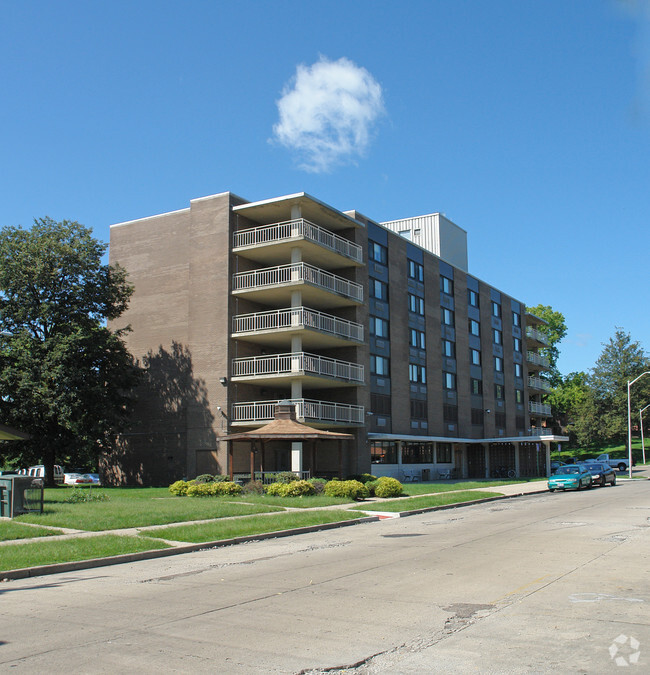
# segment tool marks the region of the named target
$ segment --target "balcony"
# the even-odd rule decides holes
[[[291,334],[304,331],[303,346],[320,348],[345,344],[351,341],[361,343],[364,339],[364,327],[360,324],[304,307],[295,307],[234,316],[232,337],[255,342],[259,344],[279,346],[290,342]]]
[[[530,376],[528,379],[528,385],[530,389],[534,389],[540,391],[549,392],[551,389],[551,384],[545,379],[540,377],[534,376]]]
[[[315,426],[335,426],[364,425],[364,406],[351,405],[308,399],[289,399],[296,407],[296,417],[300,422],[309,423]],[[261,401],[245,402],[233,404],[231,412],[231,421],[232,425],[242,426],[246,425],[251,426],[264,424],[274,419],[275,407],[282,401],[277,400],[273,401]]]
[[[536,352],[528,351],[526,357],[527,363],[535,369],[540,370],[548,369],[550,365],[549,360],[545,357]]]
[[[363,303],[363,286],[305,263],[296,263],[238,273],[233,275],[233,294],[244,294],[252,299],[269,304],[283,305],[290,304],[292,290],[301,289],[304,302],[310,306],[323,307],[343,306]]]
[[[526,336],[528,340],[543,346],[548,346],[549,344],[548,336],[544,333],[536,329],[531,327],[526,327]]]
[[[287,379],[300,378],[303,382],[303,386],[341,386],[345,384],[351,384],[356,385],[364,383],[364,367],[358,364],[302,352],[287,353],[240,358],[232,360],[232,371],[231,376],[233,381],[256,381],[262,379],[268,384],[282,385]]]
[[[551,416],[551,407],[550,405],[533,401],[529,401],[529,411],[531,414],[545,416]]]
[[[553,435],[553,429],[546,427],[530,427],[528,430],[529,435],[534,436],[549,436]]]
[[[279,263],[290,259],[291,249],[297,246],[301,248],[304,260],[318,263],[329,268],[348,266],[352,264],[360,265],[363,261],[363,252],[360,246],[309,221],[302,218],[273,224],[260,226],[235,232],[233,240],[233,252],[240,254],[249,259],[268,264]]]

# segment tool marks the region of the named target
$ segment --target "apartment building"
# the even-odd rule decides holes
[[[546,365],[538,350],[546,344],[539,319],[527,313],[524,304],[468,274],[466,232],[439,213],[380,224],[354,211],[342,212],[302,192],[251,203],[229,192],[190,201],[189,208],[111,226],[110,263],[125,266],[136,289],[129,309],[116,325],[131,324],[127,347],[145,368],[146,377],[138,393],[136,414],[130,427],[121,433],[116,454],[105,458],[104,467],[114,482],[163,484],[181,477],[202,474],[258,471],[292,470],[311,475],[333,476],[369,472],[408,480],[452,476],[484,477],[506,469],[525,476],[546,475],[552,436],[544,424],[551,411],[540,399],[548,386],[542,375]],[[351,434],[345,444],[323,441],[315,449],[294,441],[275,440],[256,456],[243,444],[228,451],[225,435],[259,428],[272,420],[279,402],[291,402],[298,421],[315,428]]]

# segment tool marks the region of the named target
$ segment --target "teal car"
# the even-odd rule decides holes
[[[592,476],[590,472],[584,464],[579,465],[575,464],[562,466],[557,469],[556,473],[549,478],[548,483],[548,487],[549,491],[572,489],[580,490],[584,487],[591,488],[592,484]]]

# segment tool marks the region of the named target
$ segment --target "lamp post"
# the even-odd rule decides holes
[[[650,404],[649,404],[639,411],[640,419],[641,436],[642,444],[643,462],[645,465],[646,461],[644,442],[643,423],[643,419],[642,415],[645,410],[650,407]]]
[[[627,401],[628,423],[628,459],[629,463],[628,467],[629,473],[629,477],[632,478],[632,459],[631,436],[631,417],[630,394],[630,389],[632,384],[633,384],[644,376],[650,374],[650,371],[645,371],[633,380],[627,382]]]

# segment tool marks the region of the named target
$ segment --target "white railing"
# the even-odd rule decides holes
[[[534,436],[548,436],[553,435],[553,429],[546,427],[532,427],[528,429],[529,435]]]
[[[360,341],[364,341],[364,329],[363,325],[301,306],[297,307],[233,316],[233,333],[238,334],[287,328],[292,329],[312,329],[341,337]]]
[[[527,362],[538,365],[544,368],[548,368],[550,364],[549,360],[546,357],[542,356],[536,352],[528,351],[527,354]]]
[[[295,405],[297,419],[304,421],[324,422],[348,424],[364,424],[364,410],[363,406],[343,404],[333,402],[305,399],[289,399],[289,402]],[[276,406],[285,401],[274,400],[270,401],[257,401],[237,403],[233,404],[231,412],[231,422],[263,422],[273,420]]]
[[[293,284],[306,283],[349,298],[359,302],[363,302],[363,289],[361,285],[302,262],[267,268],[260,269],[233,274],[233,291],[256,290],[284,284]]]
[[[551,416],[551,407],[550,405],[533,401],[529,401],[529,413],[539,414],[547,416]]]
[[[544,333],[536,329],[531,327],[526,327],[526,335],[531,338],[543,344],[548,345],[549,343],[548,336]]]
[[[232,360],[232,377],[245,377],[271,375],[285,375],[289,376],[312,375],[322,376],[362,383],[364,382],[364,366],[354,363],[303,352],[288,353],[239,358]]]
[[[362,247],[315,224],[303,219],[296,219],[288,221],[238,231],[234,233],[233,245],[234,249],[272,243],[279,243],[301,238],[311,241],[360,263],[362,259]]]
[[[548,392],[551,390],[551,384],[546,379],[538,377],[530,376],[528,379],[528,383],[529,387],[534,389],[541,390]]]

